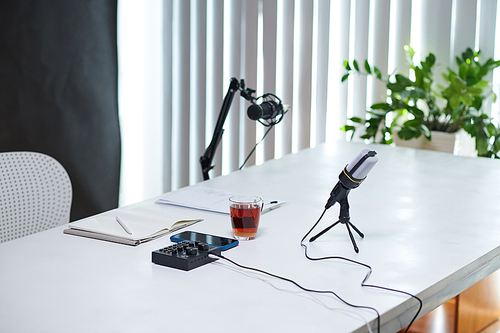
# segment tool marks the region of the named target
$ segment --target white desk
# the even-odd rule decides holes
[[[230,332],[366,332],[367,328],[358,315],[375,325],[376,314],[371,311],[350,309],[331,296],[314,296],[323,303],[319,304],[308,294],[285,282],[243,271],[222,260],[187,272],[151,264],[151,252],[171,243],[168,236],[134,247],[62,234],[64,226],[0,245],[0,332],[163,332],[167,331]],[[464,290],[500,267],[500,162],[481,158],[462,158],[443,153],[374,145],[380,159],[364,183],[349,194],[351,220],[365,235],[364,240],[356,236],[360,254],[354,252],[344,225],[337,226],[308,246],[310,256],[340,255],[369,264],[374,270],[369,283],[403,290],[415,294],[425,302],[422,315]],[[305,259],[299,241],[318,218],[342,168],[365,146],[352,143],[339,142],[310,149],[205,182],[205,186],[287,200],[288,205],[263,215],[257,240],[245,242],[223,254],[241,264],[255,267],[290,278],[308,288],[334,291],[351,303],[375,307],[381,314],[382,332],[394,332],[408,324],[417,309],[417,302],[407,296],[359,286],[368,270],[339,260],[315,262]],[[229,216],[163,206],[190,216],[201,215],[206,220],[187,229],[231,237]],[[339,207],[336,203],[326,214],[317,231],[336,221]],[[153,198],[138,205],[153,205]],[[352,310],[355,314],[329,308]]]

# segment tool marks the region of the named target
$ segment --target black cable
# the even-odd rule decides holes
[[[246,158],[242,165],[240,166],[239,170],[241,170],[254,152],[259,144],[263,141],[272,128],[276,125],[280,123],[289,109],[288,106],[284,106],[281,101],[279,97],[272,93],[267,93],[261,96],[255,98],[251,95],[256,91],[252,89],[245,89],[245,85],[243,79],[240,88],[240,95],[255,105],[257,100],[270,101],[277,102],[279,106],[278,113],[275,117],[267,119],[258,119],[258,122],[265,127],[269,127],[260,141],[256,143],[252,150]]]
[[[418,316],[422,308],[423,304],[422,300],[416,296],[412,294],[405,291],[390,288],[374,285],[369,285],[365,283],[369,278],[372,272],[372,267],[367,264],[351,259],[345,257],[337,256],[332,256],[316,258],[310,257],[307,253],[307,246],[303,243],[306,238],[318,224],[321,220],[326,212],[327,208],[325,208],[323,212],[317,221],[312,227],[304,236],[301,240],[300,244],[304,248],[305,252],[304,253],[307,259],[312,260],[316,260],[337,259],[346,261],[366,267],[369,271],[361,283],[361,287],[370,287],[393,292],[401,293],[416,299],[419,303],[419,307],[415,315],[407,327],[405,333],[407,332]],[[375,310],[377,314],[377,322],[378,332],[380,332],[380,316],[377,310]]]
[[[364,263],[344,257],[338,256],[333,256],[317,258],[311,257],[307,254],[307,246],[303,243],[306,238],[322,219],[327,209],[325,209],[317,221],[309,231],[305,234],[300,243],[305,250],[306,259],[313,260],[338,259],[346,261],[366,267],[369,271],[363,280],[361,284],[362,287],[370,287],[393,292],[401,293],[416,299],[419,303],[419,309],[405,331],[407,333],[410,327],[416,319],[422,308],[423,304],[419,298],[407,292],[395,289],[374,285],[365,284],[372,272],[372,267]],[[356,305],[346,301],[333,291],[327,290],[316,290],[307,288],[290,279],[256,268],[242,265],[228,258],[218,254],[212,253],[212,255],[225,260],[240,268],[254,271],[279,279],[289,282],[296,286],[303,291],[324,294],[332,294],[343,303],[353,308],[366,309],[376,312],[377,318],[377,331],[380,333],[380,314],[376,308],[368,306]]]
[[[262,142],[273,127],[281,122],[284,116],[288,111],[288,108],[285,108],[275,118],[267,120],[267,122],[263,122],[260,118],[258,121],[264,126],[269,128],[268,129],[265,133],[261,140],[257,143],[255,145],[252,150],[246,158],[242,165],[240,166],[239,170],[241,170],[254,152],[259,144]],[[272,95],[273,96],[279,100],[279,98],[273,94],[267,94],[254,99],[255,100],[256,100],[267,97],[268,95]]]
[[[316,290],[307,288],[302,286],[296,282],[288,278],[283,277],[275,274],[270,273],[266,271],[252,267],[246,266],[239,264],[228,258],[221,255],[214,253],[210,254],[220,258],[226,260],[234,265],[243,269],[250,270],[257,272],[279,279],[289,282],[296,286],[303,291],[324,294],[331,294],[333,295],[342,302],[347,305],[354,308],[365,309],[371,310],[376,312],[378,318],[380,318],[380,314],[375,308],[367,306],[356,305],[348,302],[342,298],[333,291],[325,290]],[[380,333],[380,328],[378,330]]]
[[[269,128],[265,133],[261,140],[257,143],[256,143],[254,147],[245,160],[241,166],[240,166],[239,170],[241,170],[244,166],[253,153],[256,149],[258,145],[259,144],[264,140],[266,136],[269,132],[274,126],[274,124],[270,126],[269,127]]]

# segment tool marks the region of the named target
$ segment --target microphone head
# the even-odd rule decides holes
[[[359,153],[353,161],[347,165],[346,169],[349,174],[353,177],[359,179],[364,179],[378,161],[378,157],[376,151],[366,148]]]
[[[261,118],[263,114],[263,111],[261,106],[256,104],[253,104],[248,107],[247,112],[248,117],[252,120],[257,120]]]
[[[268,119],[275,118],[283,109],[282,104],[275,101],[268,100],[261,103],[262,104],[258,104],[252,103],[247,110],[247,114],[249,118],[253,120],[257,120],[261,118],[264,119]]]
[[[366,148],[365,148],[347,165],[339,176],[340,181],[348,188],[354,188],[358,187],[367,175],[378,161],[378,157],[376,151]]]

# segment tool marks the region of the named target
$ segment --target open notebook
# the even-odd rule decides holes
[[[64,233],[125,244],[130,245],[137,245],[155,239],[203,220],[199,218],[191,218],[187,219],[182,216],[175,215],[165,211],[161,211],[142,207],[138,207],[126,210],[115,210],[102,214],[75,222],[69,223],[69,227],[63,231]],[[121,224],[117,221],[117,217],[123,223]]]

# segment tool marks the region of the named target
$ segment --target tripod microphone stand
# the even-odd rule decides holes
[[[316,235],[310,238],[309,242],[312,242],[327,232],[335,226],[340,223],[345,225],[347,229],[352,244],[356,253],[359,253],[359,249],[354,238],[351,228],[354,229],[361,238],[364,238],[364,234],[353,224],[350,221],[349,209],[348,196],[350,190],[345,188],[337,189],[337,187],[342,187],[341,183],[337,185],[332,192],[332,194],[336,194],[333,199],[331,197],[330,200],[334,202],[330,205],[332,205],[336,202],[340,204],[339,220],[323,230]]]
[[[369,172],[378,161],[377,153],[373,150],[366,148],[360,152],[356,158],[343,169],[339,176],[339,180],[331,192],[328,200],[325,206],[325,211],[338,202],[340,206],[339,220],[316,235],[310,238],[309,242],[312,242],[340,223],[345,225],[353,246],[356,253],[360,253],[353,235],[351,228],[362,238],[364,238],[364,234],[355,226],[350,221],[348,195],[352,189],[359,187],[366,177]]]

